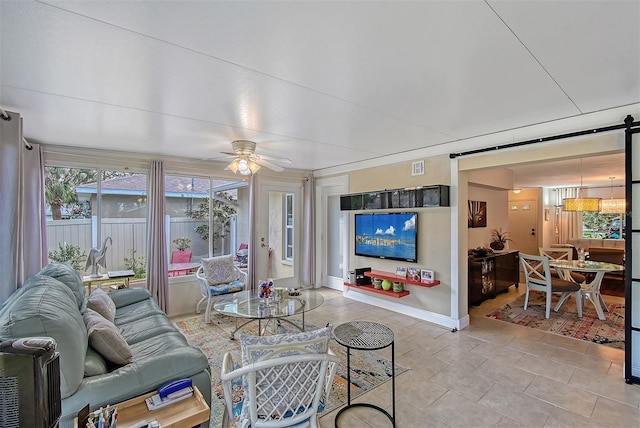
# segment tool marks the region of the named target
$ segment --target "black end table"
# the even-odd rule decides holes
[[[335,419],[335,427],[338,428],[338,419],[343,412],[354,407],[367,407],[375,409],[381,412],[387,416],[391,422],[393,427],[395,427],[395,363],[394,334],[392,330],[383,324],[367,321],[353,321],[339,325],[334,329],[333,334],[336,341],[340,344],[346,347],[347,355],[347,405],[338,412]],[[368,403],[351,403],[351,399],[350,388],[351,384],[350,377],[350,353],[351,349],[372,351],[385,348],[391,345],[392,381],[392,414],[378,406]]]

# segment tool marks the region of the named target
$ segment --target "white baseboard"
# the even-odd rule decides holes
[[[433,323],[447,328],[460,330],[469,326],[469,318],[468,314],[460,319],[455,319],[451,317],[443,315],[384,299],[377,298],[376,296],[367,294],[349,289],[349,287],[345,287],[343,291],[343,296],[347,298],[379,307],[391,310],[395,312]]]

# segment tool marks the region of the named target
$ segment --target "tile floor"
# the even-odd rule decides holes
[[[396,427],[640,427],[640,386],[625,384],[622,373],[624,352],[603,346],[486,318],[484,314],[516,298],[524,290],[522,286],[471,309],[471,325],[462,331],[456,332],[407,316],[344,298],[341,292],[321,288],[326,300],[321,307],[307,314],[307,320],[317,325],[331,321],[335,326],[350,320],[369,320],[383,323],[392,328],[395,335],[396,362],[410,369],[396,378]],[[390,427],[390,422],[382,414],[369,409],[357,408],[345,412],[340,418],[340,427]],[[354,400],[375,403],[390,410],[391,381]],[[321,428],[333,427],[337,410],[320,418]],[[380,352],[390,357],[388,348]]]

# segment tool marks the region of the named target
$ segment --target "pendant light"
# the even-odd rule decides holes
[[[619,198],[613,198],[613,181],[616,177],[608,177],[611,181],[611,192],[610,199],[603,199],[601,203],[601,208],[600,213],[614,214],[618,214],[625,213],[626,207],[626,200]]]
[[[577,198],[567,198],[563,200],[563,211],[577,211],[581,212],[586,211],[600,211],[601,205],[601,198],[581,198],[583,182],[582,159],[580,159],[580,188],[578,189],[578,193]]]

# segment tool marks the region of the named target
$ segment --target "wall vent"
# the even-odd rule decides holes
[[[424,160],[422,161],[417,161],[412,163],[412,176],[424,175],[425,171],[424,164]]]

